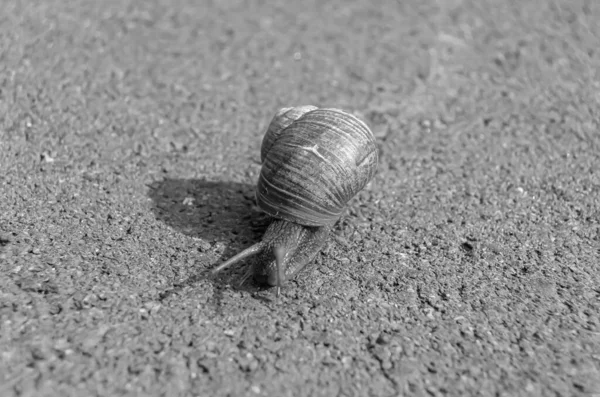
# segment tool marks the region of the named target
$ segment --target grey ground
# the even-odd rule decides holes
[[[600,23],[600,3],[592,0],[318,1],[14,1],[4,0],[0,22],[0,396],[12,396],[600,396]],[[348,249],[332,241],[314,264],[274,300],[274,291],[236,283],[243,266],[212,280],[207,271],[260,238],[266,224],[253,203],[261,137],[277,108],[304,104],[339,107],[362,114],[379,138],[381,163],[376,179],[351,202],[344,222],[334,232],[351,242]]]

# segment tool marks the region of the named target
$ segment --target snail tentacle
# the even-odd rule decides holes
[[[238,288],[241,288],[245,283],[253,274],[252,268],[248,268],[246,272],[242,277],[239,283],[238,284]]]
[[[216,268],[211,271],[213,275],[234,264],[250,256],[257,254],[263,250],[265,245],[263,241],[257,243],[237,254],[236,255],[220,265]]]
[[[282,283],[282,274],[285,270],[283,263],[286,253],[285,248],[279,246],[274,248],[274,252],[276,260],[277,272],[277,287],[276,296],[279,297]]]

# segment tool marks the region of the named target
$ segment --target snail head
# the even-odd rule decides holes
[[[287,247],[279,246],[275,246],[270,249],[263,250],[263,255],[259,255],[258,260],[255,261],[253,268],[254,279],[258,284],[267,285],[273,287],[277,287],[277,296],[279,296],[281,287],[284,285],[287,280],[286,275],[286,269],[288,266],[289,256],[289,250]]]
[[[273,287],[277,287],[277,295],[279,295],[281,287],[307,265],[316,255],[326,241],[329,230],[329,227],[308,227],[275,218],[265,233],[262,240],[231,258],[213,270],[214,274],[235,263],[256,254],[251,271],[256,283]]]

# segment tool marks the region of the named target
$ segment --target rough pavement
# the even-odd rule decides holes
[[[369,1],[178,1],[4,0],[0,24],[0,396],[537,396],[600,396],[600,73],[600,4],[594,1],[541,0]],[[206,272],[259,238],[267,222],[254,207],[253,190],[259,170],[259,148],[264,129],[277,108],[305,104],[339,107],[362,114],[379,138],[381,167],[373,182],[353,200],[337,233],[351,243],[347,249],[332,241],[310,269],[284,289],[280,300],[250,283],[237,286],[243,265],[214,280]]]

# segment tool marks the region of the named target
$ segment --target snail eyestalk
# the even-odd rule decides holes
[[[228,267],[250,256],[257,254],[263,250],[264,246],[264,242],[260,242],[244,250],[228,260],[217,267],[210,272],[214,275],[219,272]]]
[[[282,274],[284,271],[284,266],[283,264],[286,252],[283,247],[277,246],[279,247],[275,247],[274,252],[276,260],[277,285],[276,296],[279,297],[282,283],[282,278],[283,278]]]

